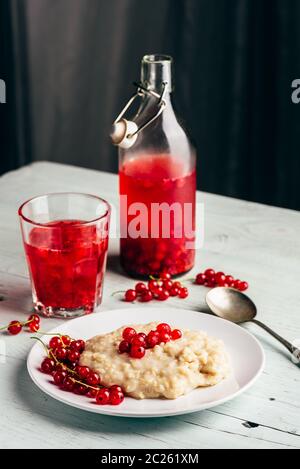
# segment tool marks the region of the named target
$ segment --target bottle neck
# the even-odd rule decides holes
[[[161,95],[165,83],[165,93],[166,99],[170,99],[169,96],[173,89],[172,78],[172,64],[173,62],[171,57],[166,55],[147,55],[143,57],[141,67],[141,81],[142,85],[151,90]]]

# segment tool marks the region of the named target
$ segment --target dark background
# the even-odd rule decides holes
[[[0,78],[5,79],[7,87],[7,104],[0,104],[1,119],[1,173],[37,160],[46,160],[72,164],[108,171],[117,171],[117,151],[109,142],[110,125],[133,90],[131,82],[139,78],[140,59],[146,53],[168,53],[174,56],[177,107],[198,147],[198,189],[295,209],[300,209],[299,168],[300,105],[291,103],[291,81],[300,77],[300,0],[0,0]]]

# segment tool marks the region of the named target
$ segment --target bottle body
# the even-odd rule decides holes
[[[141,131],[134,146],[129,149],[119,149],[120,214],[121,234],[120,256],[122,266],[130,275],[141,277],[157,276],[162,272],[167,272],[174,276],[185,273],[193,267],[195,254],[195,201],[196,185],[195,152],[185,132],[178,122],[172,106],[171,87],[165,97],[166,103],[166,108],[158,118],[148,127]],[[147,96],[143,99],[135,120],[138,125],[151,116],[156,105],[155,98]],[[152,86],[156,88],[162,84],[158,81]],[[166,63],[166,68],[171,65]]]

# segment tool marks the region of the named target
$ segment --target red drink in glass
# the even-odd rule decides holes
[[[35,220],[47,219],[45,222],[29,222],[28,216],[31,209],[24,215],[26,205],[20,208],[25,251],[32,284],[33,298],[35,309],[49,315],[72,317],[91,312],[101,302],[103,281],[105,269],[108,244],[108,205],[104,205],[98,212],[101,216],[97,220],[95,211],[94,219],[90,221],[82,219],[59,219],[48,221],[51,217],[51,211],[64,213],[64,203],[58,199],[63,199],[67,194],[52,194],[42,197],[53,197],[58,205],[54,210],[55,203],[50,204],[40,203],[40,214],[34,216]],[[79,201],[83,194],[68,194],[68,200],[65,206],[69,215],[73,213],[79,215],[86,210],[89,201],[85,201],[81,207]],[[100,204],[97,197],[91,204]],[[72,204],[76,204],[77,208],[71,209]],[[27,203],[34,204],[36,198]]]
[[[121,262],[126,271],[134,275],[144,276],[155,275],[165,271],[174,276],[183,273],[193,268],[195,253],[194,245],[195,215],[195,202],[196,176],[195,169],[191,171],[187,170],[184,161],[169,154],[148,154],[125,160],[120,169],[120,196],[127,196],[127,204],[121,203],[121,228],[122,232],[121,245]],[[140,226],[136,227],[144,232],[140,236],[130,233],[130,225],[137,213],[130,214],[130,207],[142,203],[147,210],[139,213]],[[153,204],[165,204],[166,211],[161,213],[159,217],[152,215]],[[175,204],[181,208],[181,216],[176,217],[174,210],[167,210]],[[168,223],[169,232],[163,232]],[[186,218],[183,217],[186,210],[188,211]]]

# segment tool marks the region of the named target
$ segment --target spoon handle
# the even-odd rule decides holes
[[[300,362],[300,349],[294,346],[288,341],[275,332],[266,325],[258,320],[256,319],[252,319],[251,321],[262,328],[275,338],[283,345],[287,348],[289,352],[293,355],[298,362]]]

